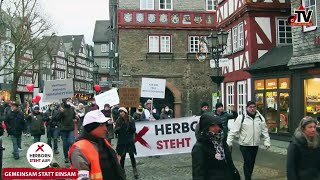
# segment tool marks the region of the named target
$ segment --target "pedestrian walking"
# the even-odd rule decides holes
[[[289,145],[287,152],[287,180],[319,180],[320,178],[320,137],[316,130],[317,121],[313,117],[307,116],[300,121],[299,125],[295,131],[293,138]]]
[[[105,117],[109,119],[107,123],[107,131],[108,129],[106,136],[106,138],[111,145],[111,140],[114,139],[114,122],[112,118],[111,117],[111,109],[109,104],[105,104],[104,107],[104,109],[100,111],[104,114]]]
[[[224,133],[224,137],[225,141],[227,139],[228,131],[229,131],[228,128],[228,121],[231,119],[236,119],[238,117],[238,113],[236,111],[232,111],[232,113],[228,113],[224,111],[223,106],[223,104],[219,102],[215,105],[216,109],[214,113],[214,115],[218,116],[222,122],[223,129]]]
[[[193,180],[239,180],[240,176],[232,161],[231,153],[224,139],[224,133],[222,123],[219,117],[212,115],[214,114],[205,113],[200,117],[199,126],[200,135],[196,143],[193,147],[192,152],[192,176]]]
[[[201,107],[200,105],[201,111],[200,116],[206,113],[207,113],[211,112],[209,110],[209,104],[206,102],[201,103]],[[196,139],[198,139],[200,135],[199,128],[199,121],[196,126],[195,133]]]
[[[107,131],[106,124],[108,120],[101,111],[95,110],[87,113],[84,118],[83,123],[83,130],[80,135],[75,142],[71,147],[68,153],[71,165],[71,168],[76,168],[79,172],[78,174],[81,179],[102,180],[125,180],[124,170],[121,167],[115,151],[113,149],[109,143],[105,138]]]
[[[116,150],[118,154],[119,154],[121,158],[120,163],[121,166],[124,170],[125,158],[127,153],[129,154],[131,161],[132,166],[133,168],[134,178],[138,179],[139,175],[136,166],[136,161],[134,155],[135,154],[137,154],[136,149],[134,142],[134,136],[136,129],[134,120],[128,115],[128,112],[126,108],[120,106],[119,111],[119,117],[116,123],[115,130],[115,132],[118,136],[118,140]]]
[[[83,121],[84,117],[86,113],[86,111],[84,105],[81,103],[79,103],[77,108],[76,109],[77,117],[78,115],[79,119],[77,123],[77,125],[79,133],[81,133]]]
[[[71,105],[71,99],[67,98],[69,99],[64,99],[62,100],[63,102],[62,106],[59,109],[59,113],[58,117],[60,125],[60,132],[61,138],[63,142],[63,149],[65,161],[65,163],[69,163],[68,157],[68,153],[70,146],[74,143],[75,139],[74,131],[75,127],[74,126],[77,121],[76,118],[76,114],[74,109]]]
[[[33,135],[34,139],[34,143],[39,142],[40,142],[41,138],[42,137],[40,136],[45,134],[45,128],[43,118],[44,120],[43,115],[40,111],[40,109],[38,105],[36,105],[31,109],[33,109],[32,113],[27,117],[27,121],[31,122],[30,123],[30,132],[32,137]]]
[[[30,103],[27,101],[25,102],[23,107],[21,107],[21,109],[23,112],[25,117],[27,117],[32,113],[31,109],[32,110],[30,106]],[[30,123],[26,118],[25,121],[25,125],[24,132],[23,130],[24,135],[29,136],[30,136]]]
[[[59,121],[58,117],[59,113],[57,109],[55,108],[55,104],[50,104],[49,109],[45,112],[44,117],[44,121],[46,122],[47,136],[47,140],[48,144],[51,148],[53,147],[54,151],[55,154],[59,154],[58,147],[59,128]],[[52,138],[53,140],[53,146],[52,145]]]
[[[6,112],[5,122],[6,128],[8,135],[10,135],[12,141],[13,147],[13,155],[15,160],[18,160],[19,158],[19,150],[22,150],[21,143],[21,137],[25,122],[23,113],[19,110],[19,106],[16,102],[12,102],[10,106],[11,108],[11,112]]]
[[[270,146],[270,139],[265,119],[256,109],[256,103],[253,101],[248,101],[246,108],[246,113],[240,116],[238,116],[235,122],[228,135],[227,139],[227,143],[232,150],[232,144],[235,137],[239,137],[240,150],[242,154],[244,160],[243,169],[245,177],[245,180],[251,180],[252,173],[254,168],[255,162],[256,157],[261,139],[267,150]]]

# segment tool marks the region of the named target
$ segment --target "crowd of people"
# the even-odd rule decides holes
[[[8,102],[0,101],[0,119],[3,123],[2,125],[12,140],[13,150],[12,154],[15,160],[19,160],[19,153],[22,149],[22,135],[33,137],[33,142],[45,141],[42,136],[47,135],[47,144],[52,147],[55,154],[59,154],[58,142],[61,138],[63,149],[63,155],[66,164],[70,162],[70,166],[78,169],[82,179],[107,179],[122,180],[126,179],[124,164],[126,155],[129,154],[135,180],[139,178],[135,156],[137,152],[134,140],[136,130],[135,121],[150,121],[173,118],[173,112],[167,105],[159,113],[152,105],[152,100],[148,100],[144,105],[139,105],[131,117],[130,112],[124,107],[117,105],[111,106],[106,103],[102,109],[93,101],[88,105],[80,104],[74,104],[71,99],[63,99],[61,104],[51,103],[43,113],[37,103],[25,103],[21,105],[15,102]],[[210,112],[208,103],[202,103],[200,118],[195,131],[197,141],[192,150],[192,180],[240,180],[240,175],[232,160],[233,142],[237,139],[240,146],[240,150],[243,157],[243,169],[245,180],[251,180],[259,145],[263,144],[267,150],[271,145],[265,118],[257,111],[255,102],[249,101],[246,107],[246,111],[241,115],[234,111],[230,113],[225,112],[222,103],[217,103],[215,112]],[[318,123],[314,118],[306,116],[302,119],[288,148],[287,163],[287,174],[288,180],[315,180],[320,179],[320,138],[316,128]],[[228,129],[228,120],[235,120],[232,128]],[[117,136],[117,146],[113,149],[112,140]]]

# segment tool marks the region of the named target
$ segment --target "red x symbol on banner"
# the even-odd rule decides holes
[[[139,141],[137,142],[139,142],[144,146],[150,149],[151,149],[151,146],[141,137],[144,136],[146,134],[149,129],[147,126],[145,126],[138,132],[140,133],[135,133],[135,142]]]
[[[42,149],[44,145],[45,144],[40,145],[42,146],[38,145],[38,149],[34,152],[36,152],[40,150],[43,152],[45,151]]]

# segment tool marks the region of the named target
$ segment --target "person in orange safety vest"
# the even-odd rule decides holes
[[[87,113],[84,118],[83,123],[84,128],[81,134],[76,141],[71,147],[68,153],[69,159],[71,164],[71,168],[75,168],[78,169],[79,179],[84,180],[84,179],[99,180],[124,180],[126,179],[124,171],[120,164],[115,151],[105,138],[104,138],[107,132],[106,124],[108,123],[109,119],[105,117],[103,113],[99,110],[95,110]]]

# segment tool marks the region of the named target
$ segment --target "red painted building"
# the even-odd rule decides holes
[[[225,105],[226,109],[236,109],[240,115],[245,109],[247,101],[251,100],[252,95],[251,90],[252,88],[251,75],[247,72],[243,70],[248,67],[273,47],[278,46],[291,44],[292,42],[291,27],[286,24],[287,18],[291,14],[290,3],[288,0],[226,0],[218,2],[217,15],[217,23],[218,29],[222,29],[229,32],[227,47],[222,58],[229,58],[229,65],[221,69],[225,77],[224,81],[221,86],[222,97],[222,101]]]

